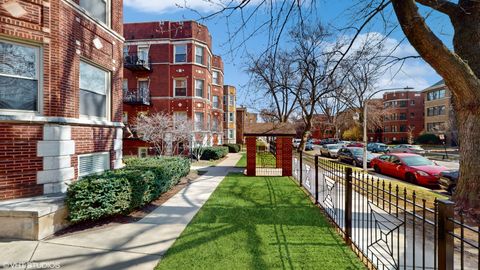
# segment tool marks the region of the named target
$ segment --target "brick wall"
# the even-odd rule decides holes
[[[42,158],[37,157],[37,142],[42,139],[42,125],[24,125],[0,124],[0,200],[21,197],[33,196],[42,194],[43,190],[42,186],[36,184],[36,172],[42,169]]]

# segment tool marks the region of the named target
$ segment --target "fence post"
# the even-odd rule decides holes
[[[314,158],[315,166],[315,204],[318,204],[318,189],[319,171],[318,173],[319,168],[318,164],[319,160],[319,156],[317,155],[315,155],[315,160]]]
[[[300,187],[302,187],[303,173],[303,151],[300,150],[299,153],[300,153],[300,157],[299,168],[300,166],[299,173],[299,183]]]
[[[454,218],[454,202],[447,200],[438,200],[438,247],[437,251],[438,263],[438,270],[452,270],[454,267],[454,239],[453,234],[454,228],[454,224],[452,220],[450,220]]]
[[[345,240],[347,244],[347,245],[351,245],[352,227],[352,168],[350,167],[346,167],[345,170],[345,224]]]

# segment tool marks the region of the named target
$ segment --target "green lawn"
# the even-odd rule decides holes
[[[261,153],[257,153],[256,157],[256,161],[257,167],[276,167],[276,160],[274,155],[269,152],[263,152]],[[241,159],[237,162],[236,167],[242,167],[240,168],[246,167],[246,153],[242,153],[242,155]]]
[[[230,174],[223,181],[162,259],[156,269],[348,269],[364,269],[363,265],[331,227],[319,210],[295,184],[292,180],[286,177],[247,177],[240,174]]]

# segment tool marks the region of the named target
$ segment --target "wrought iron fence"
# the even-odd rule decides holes
[[[293,155],[293,177],[311,196],[323,210],[347,242],[367,266],[376,269],[480,269],[480,254],[479,250],[480,234],[478,225],[464,220],[463,215],[454,213],[454,205],[451,201],[443,200],[428,201],[419,197],[414,191],[410,192],[406,189],[351,168],[334,161],[306,155],[300,152]]]

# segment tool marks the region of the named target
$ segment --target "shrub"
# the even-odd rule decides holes
[[[228,147],[220,146],[216,146],[212,147],[205,147],[202,154],[201,159],[204,160],[217,160],[224,157],[228,154]]]
[[[421,135],[416,139],[416,141],[417,143],[422,144],[440,144],[441,142],[440,138],[437,135],[433,134],[426,133]]]
[[[225,144],[224,146],[228,147],[229,154],[230,153],[236,153],[240,152],[242,145],[240,144]]]
[[[87,220],[95,220],[104,217],[120,214],[125,214],[154,200],[175,185],[183,177],[187,175],[190,169],[190,160],[182,158],[131,158],[124,160],[127,165],[123,170],[110,171],[97,175],[88,176],[71,184],[67,191],[66,204],[69,210],[69,221],[76,222]]]

